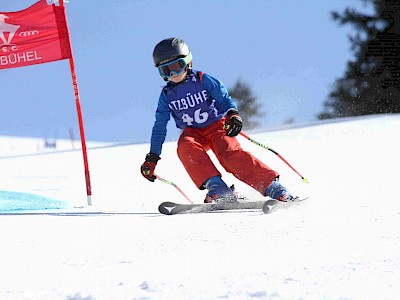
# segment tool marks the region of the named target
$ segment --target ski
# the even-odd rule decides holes
[[[285,202],[273,199],[268,200],[264,202],[262,209],[264,213],[265,214],[269,214],[275,211],[280,209],[287,208],[295,204],[303,201],[309,198],[307,197],[305,198],[295,198],[294,201],[289,201]]]
[[[235,210],[262,210],[265,200],[262,201],[236,202],[230,203],[224,202],[226,203],[188,204],[180,204],[172,202],[164,202],[159,205],[158,209],[160,213],[167,215],[183,214],[198,213],[205,213],[218,211]]]
[[[276,200],[270,199],[271,200],[251,201],[235,202],[231,203],[227,202],[223,203],[181,204],[172,202],[164,202],[159,205],[158,209],[160,213],[167,215],[185,214],[200,213],[205,213],[221,211],[234,210],[262,210],[266,215],[281,208],[287,208],[296,203],[306,200],[309,197],[301,199],[298,198],[294,201],[284,202]]]

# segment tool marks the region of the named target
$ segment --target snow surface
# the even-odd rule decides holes
[[[400,299],[400,161],[397,147],[400,125],[400,115],[384,115],[268,132],[249,133],[250,136],[276,150],[311,182],[306,184],[274,154],[240,138],[243,146],[281,173],[281,181],[294,193],[311,196],[308,200],[297,206],[268,215],[257,211],[168,216],[158,215],[157,208],[160,202],[170,200],[185,203],[186,199],[173,187],[159,181],[152,183],[141,178],[139,168],[150,146],[146,144],[99,148],[88,150],[93,192],[93,207],[85,207],[86,195],[81,151],[72,151],[18,156],[2,155],[0,146],[0,224],[0,300],[40,299],[89,300],[130,299]],[[197,191],[177,159],[175,142],[167,142],[157,169],[158,175],[174,182],[195,202],[203,201],[204,191]],[[234,183],[241,192],[254,200],[262,198],[228,174],[223,177],[230,183]],[[8,139],[1,137],[0,142],[3,146]]]

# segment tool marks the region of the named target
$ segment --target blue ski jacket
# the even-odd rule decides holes
[[[187,78],[184,82],[177,84],[170,82],[164,87],[160,95],[155,116],[155,122],[152,130],[150,152],[161,156],[162,148],[167,132],[167,124],[170,119],[170,115],[174,118],[177,128],[182,129],[187,127],[200,128],[204,128],[224,117],[227,112],[232,109],[237,110],[237,106],[233,100],[229,95],[227,90],[223,83],[216,78],[204,73],[193,70],[189,70]]]

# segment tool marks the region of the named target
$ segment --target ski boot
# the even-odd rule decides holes
[[[267,188],[264,195],[267,196],[271,197],[273,199],[278,200],[284,202],[292,201],[296,198],[290,194],[286,187],[282,186],[280,182],[279,183],[278,178],[276,178]]]
[[[204,185],[208,190],[204,203],[232,203],[238,201],[238,194],[234,190],[234,184],[230,189],[226,184],[221,178],[220,176],[214,176],[207,180]]]

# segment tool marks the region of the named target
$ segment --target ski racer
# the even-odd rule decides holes
[[[237,195],[224,181],[221,174],[209,157],[207,151],[212,150],[223,168],[230,173],[265,196],[282,201],[292,200],[293,196],[279,181],[279,174],[248,152],[243,150],[236,137],[241,131],[243,122],[238,110],[237,106],[224,85],[220,80],[208,74],[192,69],[192,54],[188,46],[181,38],[167,38],[158,43],[155,47],[153,53],[153,61],[160,75],[166,82],[159,97],[151,139],[150,152],[146,155],[145,160],[140,169],[143,176],[148,180],[153,182],[156,178],[154,171],[162,153],[162,148],[167,132],[167,124],[172,116],[178,128],[183,130],[177,143],[177,154],[187,172],[198,189],[208,189],[204,203],[237,202]]]

